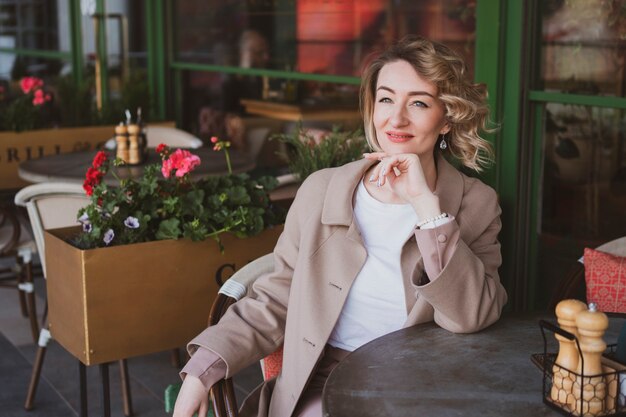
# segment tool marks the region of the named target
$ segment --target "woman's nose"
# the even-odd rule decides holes
[[[408,122],[408,120],[405,107],[400,105],[395,105],[397,106],[393,106],[392,113],[390,118],[390,122],[392,126],[396,127],[405,126]]]

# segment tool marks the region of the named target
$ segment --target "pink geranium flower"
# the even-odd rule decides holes
[[[24,94],[27,94],[34,90],[41,88],[44,84],[42,80],[36,77],[23,77],[20,82],[20,86]]]
[[[197,166],[201,163],[200,158],[196,155],[191,154],[189,151],[178,149],[172,153],[169,158],[163,161],[161,170],[164,177],[169,178],[173,170],[175,170],[175,176],[179,178],[192,171]]]
[[[33,100],[32,101],[33,105],[38,106],[44,104],[46,100],[45,101],[45,96],[43,90],[40,89],[35,91]]]

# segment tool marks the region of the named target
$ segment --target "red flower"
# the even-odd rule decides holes
[[[33,105],[37,106],[41,105],[45,103],[44,92],[40,89],[35,91],[33,100],[32,101]]]
[[[104,173],[93,167],[90,167],[87,171],[86,175],[86,179],[97,183],[96,185],[99,184],[99,183],[102,178],[104,174]]]
[[[20,82],[20,86],[24,94],[27,94],[34,90],[41,88],[44,84],[42,80],[36,77],[23,77]]]
[[[103,151],[99,151],[95,156],[92,163],[93,168],[100,168],[107,159],[108,158],[108,154],[107,153]]]
[[[105,173],[93,167],[89,167],[87,171],[85,180],[83,184],[83,187],[89,197],[93,194],[93,188],[100,184],[102,179]]]
[[[93,192],[93,188],[89,180],[86,179],[83,184],[83,188],[88,196],[92,196]]]
[[[213,136],[212,136],[210,140],[211,142],[215,144],[216,143],[217,143],[219,139],[217,138],[219,137]]]
[[[161,170],[164,177],[169,178],[173,170],[176,170],[175,177],[182,177],[193,170],[196,166],[200,164],[200,159],[198,156],[191,154],[189,151],[178,149],[168,158],[163,161]]]
[[[167,151],[168,147],[164,144],[162,143],[156,147],[156,152],[160,154]]]

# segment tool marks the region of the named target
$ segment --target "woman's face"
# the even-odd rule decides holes
[[[383,151],[390,154],[405,153],[413,153],[421,156],[432,157],[434,147],[440,134],[446,134],[449,130],[449,126],[445,120],[445,107],[437,97],[438,93],[437,87],[420,76],[409,63],[403,60],[385,64],[379,72],[376,90],[373,121],[378,141]]]

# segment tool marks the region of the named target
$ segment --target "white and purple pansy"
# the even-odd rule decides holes
[[[112,241],[114,239],[115,235],[114,231],[111,229],[109,229],[105,232],[103,240],[106,245],[109,245]]]
[[[137,218],[130,216],[125,219],[124,224],[127,228],[133,229],[137,229],[140,226],[139,221]]]

